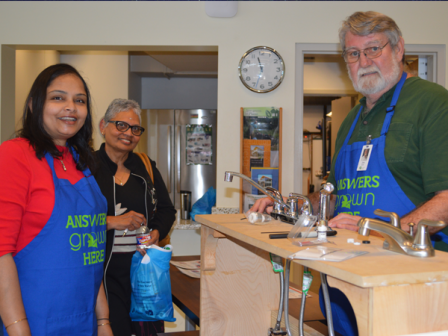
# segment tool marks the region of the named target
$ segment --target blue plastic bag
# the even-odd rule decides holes
[[[214,205],[215,207],[216,201],[216,190],[212,187],[210,187],[203,196],[194,203],[191,210],[190,215],[193,221],[195,220],[195,215],[199,214],[211,214],[211,210]]]
[[[130,318],[134,321],[157,321],[161,320],[171,322],[177,321],[173,316],[173,309],[171,289],[170,275],[169,271],[170,267],[170,261],[172,253],[170,244],[163,248],[153,245],[145,251],[148,253],[143,257],[137,250],[133,256],[131,266],[131,284],[132,288]]]

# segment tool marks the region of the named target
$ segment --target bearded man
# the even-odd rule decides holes
[[[339,32],[340,41],[349,76],[355,89],[364,95],[359,104],[351,110],[338,131],[330,175],[327,181],[335,186],[331,202],[331,212],[335,214],[328,224],[332,227],[358,231],[357,222],[363,217],[378,218],[372,211],[379,209],[396,213],[400,216],[402,229],[409,231],[409,223],[417,223],[422,219],[448,221],[448,91],[440,85],[407,75],[403,70],[404,58],[404,40],[401,32],[394,20],[384,14],[369,11],[354,13],[344,21]],[[448,251],[448,227],[442,228],[428,227],[436,249]],[[271,198],[262,198],[250,210],[270,213]],[[319,191],[309,195],[316,213],[318,207]],[[359,165],[362,154],[366,148],[371,152],[368,162]]]
[[[359,104],[352,109],[340,127],[336,142],[331,172],[328,179],[335,187],[335,216],[328,224],[333,227],[358,231],[357,223],[361,217],[379,218],[372,211],[379,209],[396,213],[400,216],[402,228],[409,232],[409,223],[418,223],[421,219],[442,220],[448,223],[448,137],[445,130],[448,125],[448,91],[441,86],[415,77],[410,77],[403,71],[404,55],[404,40],[397,24],[388,16],[374,12],[356,12],[344,21],[339,33],[340,41],[349,76],[356,90],[364,95]],[[444,229],[429,227],[436,249],[448,251],[448,227]],[[362,150],[371,145],[371,154],[367,166],[360,169],[358,164]]]
[[[331,213],[334,209],[334,217],[328,222],[331,227],[358,231],[357,223],[362,217],[379,218],[374,213],[375,209],[398,213],[402,229],[409,231],[409,223],[417,223],[423,219],[448,221],[448,91],[441,86],[406,74],[403,70],[404,58],[404,39],[396,22],[386,15],[370,11],[354,13],[343,22],[339,36],[349,76],[356,90],[364,95],[359,104],[351,110],[338,131],[331,171],[327,181],[336,186],[331,201]],[[329,288],[335,330],[345,336],[357,335],[356,317],[347,299],[338,289]],[[448,251],[448,228],[428,227],[436,249]],[[271,199],[265,198],[257,201],[250,210],[262,212],[273,203]],[[319,191],[308,196],[316,213],[318,208]],[[361,155],[367,148],[371,155],[366,159]]]

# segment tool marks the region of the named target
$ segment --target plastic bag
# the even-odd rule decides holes
[[[193,221],[195,220],[195,215],[199,214],[211,214],[211,210],[212,208],[216,203],[216,190],[212,187],[210,187],[203,196],[194,203],[191,210],[190,215]]]
[[[144,258],[137,250],[133,256],[131,266],[131,285],[132,289],[130,317],[134,321],[156,321],[161,320],[171,322],[176,320],[173,316],[173,309],[171,289],[170,275],[169,271],[170,267],[170,261],[172,253],[170,244],[162,248],[152,244],[146,251]]]

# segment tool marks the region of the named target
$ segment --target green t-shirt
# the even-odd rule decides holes
[[[417,206],[434,196],[435,191],[448,190],[448,91],[443,87],[437,84],[423,80],[417,77],[411,77],[406,80],[400,94],[386,138],[385,157],[389,169],[400,187],[413,203]],[[371,111],[366,115],[361,114],[350,140],[349,144],[361,141],[366,141],[368,135],[372,135],[372,139],[380,136],[381,130],[386,113],[386,108],[390,105],[395,88],[395,86],[379,99]],[[366,99],[365,97],[351,110],[339,129],[335,146],[335,153],[332,160],[332,168],[328,179],[335,187],[335,193],[337,193],[337,187],[334,172],[336,160],[340,150],[361,105],[365,109]],[[448,234],[448,229],[443,230]]]

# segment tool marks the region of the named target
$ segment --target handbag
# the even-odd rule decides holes
[[[138,155],[144,164],[153,184],[154,184],[154,176],[152,166],[149,158],[146,154],[137,152],[134,153],[137,155]],[[168,234],[163,240],[159,241],[159,246],[162,247],[163,247],[170,244],[170,235]]]
[[[171,288],[170,275],[170,261],[172,253],[171,245],[168,245],[163,248],[153,245],[145,251],[146,253],[144,257],[137,251],[133,256],[131,266],[131,288],[132,286],[130,317],[134,321],[157,321],[161,320],[171,322],[177,321],[173,316],[174,311],[173,309]]]

